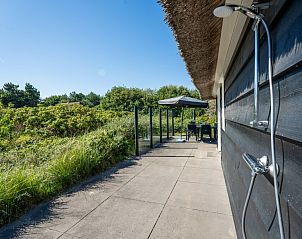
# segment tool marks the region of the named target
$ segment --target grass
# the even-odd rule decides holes
[[[54,139],[36,147],[35,146],[24,149],[20,152],[17,150],[12,150],[0,155],[1,162],[0,167],[0,225],[3,225],[14,220],[28,210],[34,205],[61,192],[68,187],[79,182],[81,180],[100,172],[104,171],[118,162],[125,159],[133,153],[133,123],[130,118],[115,120],[100,129],[78,137],[59,139]]]

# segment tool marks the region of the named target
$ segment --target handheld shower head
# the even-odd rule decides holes
[[[222,5],[224,6],[220,6],[214,9],[213,13],[216,17],[223,18],[230,16],[231,16],[234,11],[233,7],[226,5]]]

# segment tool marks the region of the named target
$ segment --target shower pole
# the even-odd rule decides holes
[[[258,121],[259,95],[259,84],[260,72],[259,53],[259,20],[257,19],[255,19],[254,26],[253,31],[254,29],[254,45],[255,43],[254,50],[254,94],[254,105],[253,120],[252,125],[258,125]]]

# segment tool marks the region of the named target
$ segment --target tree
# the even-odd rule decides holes
[[[77,93],[73,91],[73,92],[70,93],[69,98],[68,97],[69,102],[78,102],[82,103],[85,98],[85,95],[82,93]]]
[[[82,103],[84,104],[82,105],[86,105],[91,107],[96,106],[100,104],[100,95],[98,95],[92,92],[91,92],[87,95],[86,95]]]
[[[56,105],[60,103],[64,103],[68,102],[68,97],[65,93],[64,95],[55,95],[48,97],[46,97],[43,101],[43,105],[46,106],[52,106]]]
[[[181,96],[187,96],[195,98],[200,98],[199,94],[197,90],[191,90],[183,86],[167,85],[169,86],[164,86],[160,88],[159,89],[156,93],[157,96],[159,100]]]
[[[18,107],[22,107],[23,105],[23,101],[24,91],[20,90],[19,89],[19,85],[16,85],[12,83],[5,83],[3,87],[0,92],[0,99],[2,104],[7,108],[10,103],[10,106]]]
[[[2,104],[6,107],[13,107],[17,108],[26,106],[30,107],[37,106],[37,105],[40,101],[40,92],[30,84],[28,83],[25,84],[25,90],[21,90],[19,89],[19,85],[16,85],[12,83],[5,83],[3,87],[0,91],[0,100]]]
[[[24,106],[32,107],[37,106],[37,105],[40,101],[40,92],[30,84],[28,83],[25,84],[25,89],[23,98],[23,102]]]
[[[147,110],[148,106],[152,104],[152,96],[150,92],[145,91],[141,89],[135,88],[117,87],[113,87],[111,90],[106,93],[104,97],[101,97],[101,101],[100,105],[102,109],[108,110],[125,111],[132,111],[134,106],[138,106],[139,107],[145,111]]]

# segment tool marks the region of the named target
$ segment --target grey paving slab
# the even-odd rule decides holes
[[[176,148],[179,149],[194,149],[198,148],[198,143],[184,143],[181,142],[177,143],[165,143],[161,145],[161,149],[165,148],[172,149]]]
[[[193,167],[209,169],[214,169],[222,171],[221,170],[221,163],[220,159],[206,158],[189,158],[186,165],[188,167]]]
[[[163,206],[164,205],[159,204],[115,197],[112,197],[101,205],[94,211],[74,227],[67,232],[70,235],[74,235],[81,238],[120,239],[138,239],[147,238],[152,229]]]
[[[194,151],[194,156],[197,158],[214,158],[219,159],[220,157],[220,153],[218,153],[216,149],[208,148],[199,148],[199,149]]]
[[[170,148],[163,149],[159,148],[159,149],[151,151],[145,154],[145,156],[148,156],[157,157],[155,156],[162,157],[180,156],[187,157],[192,154],[192,149],[187,149],[179,148],[181,149],[173,148],[168,149]]]
[[[167,166],[155,164],[154,163],[144,169],[139,175],[141,177],[168,177],[176,179],[178,178],[182,170],[182,168],[181,167]]]
[[[151,164],[156,158],[154,157],[150,157],[143,155],[142,155],[139,160],[139,163],[145,166],[147,166]]]
[[[182,182],[178,182],[175,187],[168,201],[167,205],[182,207],[193,209],[201,210],[215,213],[219,213],[228,215],[232,215],[226,190],[225,186],[217,185],[213,185],[194,183]]]
[[[51,215],[50,217],[31,225],[31,227],[35,228],[35,232],[42,232],[47,229],[58,231],[62,233],[69,229],[71,227],[79,221],[80,221],[82,217],[98,206],[98,204],[97,203],[89,202],[86,201],[84,204],[83,202],[79,204],[79,208],[69,206],[67,203],[67,205],[60,208],[58,208],[52,209]],[[86,204],[88,206],[83,206]]]
[[[151,202],[160,203],[164,204],[168,198],[176,182],[176,178],[172,177],[139,177],[139,175],[113,195],[117,196],[134,199]]]
[[[78,239],[81,238],[74,235],[72,235],[65,233],[58,238],[60,239]]]
[[[192,167],[185,167],[180,177],[179,181],[193,182],[200,183],[210,184],[217,185],[225,185],[225,183],[223,175],[221,171],[213,169],[198,168]]]
[[[113,176],[125,174],[135,175],[136,174],[143,170],[146,166],[148,166],[151,162],[148,164],[144,161],[142,160],[139,160],[135,161],[135,164],[129,166],[118,170]]]
[[[28,228],[24,231],[20,232],[18,232],[18,234],[14,236],[14,238],[31,239],[55,239],[59,237],[62,233],[57,231],[51,230],[47,228],[42,230],[36,227],[31,227],[33,228]],[[5,238],[4,236],[3,238]]]
[[[155,164],[167,166],[184,167],[188,159],[188,157],[155,157],[154,161],[152,162]]]
[[[231,216],[188,209],[167,206],[164,209],[151,235],[150,239],[232,239],[236,238],[233,221]]]

